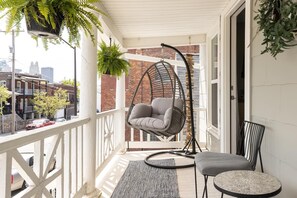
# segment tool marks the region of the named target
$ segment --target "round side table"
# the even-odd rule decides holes
[[[255,197],[271,197],[276,195],[281,192],[281,184],[279,180],[273,176],[264,173],[253,171],[243,170],[237,171],[229,171],[218,174],[214,179],[214,185],[216,189],[222,192],[222,198],[224,193],[225,194],[236,197],[244,198]]]

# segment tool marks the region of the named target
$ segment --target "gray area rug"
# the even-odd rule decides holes
[[[111,197],[114,198],[180,198],[179,193],[177,181],[177,175],[175,169],[162,169],[151,167],[145,164],[144,161],[130,161],[128,166],[115,189]],[[174,159],[167,159],[165,160],[154,160],[154,163],[158,164],[167,165],[175,165]]]

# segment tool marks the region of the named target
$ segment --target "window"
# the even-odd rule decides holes
[[[21,91],[22,93],[21,86],[21,81],[16,81],[16,92],[20,93]]]
[[[4,80],[0,80],[0,86],[5,86],[6,88],[6,81]]]
[[[210,93],[211,103],[210,101],[211,109],[211,124],[213,127],[218,128],[218,115],[219,117],[218,108],[218,64],[218,35],[216,35],[211,41],[211,80]]]

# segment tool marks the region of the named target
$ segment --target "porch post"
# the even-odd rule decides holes
[[[207,59],[206,44],[204,43],[199,45],[200,62],[199,75],[199,108],[207,108],[207,82],[206,84],[207,74],[206,70],[207,68]],[[206,145],[207,134],[206,127],[207,129],[207,120],[206,118],[207,114],[207,110],[205,111],[201,111],[199,110],[198,114],[199,114],[198,118],[199,118],[197,123],[196,123],[198,130],[198,138],[197,138],[200,143],[205,142]],[[207,146],[205,145],[204,145],[205,148]],[[205,129],[204,130],[204,131],[201,130]]]
[[[99,197],[101,193],[95,187],[95,181],[96,145],[96,116],[97,76],[97,69],[96,65],[97,59],[96,55],[97,49],[96,45],[93,44],[90,38],[83,35],[82,41],[81,56],[81,81],[80,102],[79,117],[83,118],[87,117],[91,120],[84,126],[83,143],[83,180],[87,185],[86,193],[84,197],[88,198],[91,197]],[[97,30],[93,28],[94,38],[97,38]]]
[[[119,114],[118,112],[117,126],[118,126],[116,130],[118,130],[116,133],[120,134],[119,143],[120,141],[121,147],[121,151],[124,152],[125,150],[125,74],[123,74],[117,79],[116,90],[116,109],[120,110]]]
[[[208,67],[207,66],[207,57],[206,44],[204,43],[205,44],[200,44],[199,50],[200,56],[200,64],[199,83],[201,87],[199,89],[199,95],[205,97],[199,97],[199,107],[202,108],[206,108],[207,106],[207,85],[206,81],[207,77],[207,73],[206,71]],[[203,99],[205,100],[202,100]]]

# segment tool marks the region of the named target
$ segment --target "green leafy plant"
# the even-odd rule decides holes
[[[278,54],[283,52],[284,50],[296,45],[296,39],[295,37],[297,29],[297,4],[291,0],[259,0],[260,2],[258,12],[254,19],[256,20],[259,27],[259,31],[263,31],[264,39],[261,45],[265,45],[265,49],[260,54],[269,53],[275,58]]]
[[[21,22],[25,17],[27,25],[27,28],[33,26],[33,23],[36,23],[42,27],[49,27],[56,31],[61,32],[65,29],[67,30],[69,36],[68,40],[72,45],[79,46],[80,40],[80,30],[82,30],[86,35],[90,36],[93,42],[95,41],[95,37],[92,33],[92,25],[95,25],[98,30],[102,31],[100,22],[98,18],[95,13],[105,14],[100,10],[93,4],[100,0],[0,0],[0,12],[3,12],[4,14],[0,16],[0,19],[6,16],[7,21],[6,26],[6,31],[10,31],[14,28],[18,31],[21,27]],[[43,42],[47,45],[49,37],[44,37]],[[32,37],[37,38],[37,36],[46,36],[41,34],[39,35],[35,35]],[[33,17],[33,21],[29,19]],[[61,27],[61,31],[57,29]],[[62,20],[60,23],[58,19]]]
[[[7,104],[7,100],[11,97],[8,91],[7,87],[6,87],[2,85],[0,85],[0,115],[3,115],[3,107],[4,109],[3,103],[6,104]]]
[[[60,82],[62,85],[68,85],[74,87],[74,79],[65,79]],[[81,96],[80,95],[80,91],[79,86],[80,88],[80,82],[77,82],[77,97]]]
[[[97,64],[98,72],[100,75],[104,74],[108,74],[119,77],[123,74],[121,73],[125,73],[127,74],[129,70],[130,64],[127,60],[123,59],[122,56],[124,53],[120,51],[119,45],[117,45],[114,43],[109,46],[103,41],[102,41],[100,45],[100,49],[97,52]]]
[[[56,90],[53,96],[48,95],[47,92],[40,92],[34,93],[34,98],[32,101],[34,104],[34,110],[50,119],[52,119],[58,110],[64,107],[70,103],[66,100],[68,100],[67,93],[66,91],[60,88],[57,90]]]

